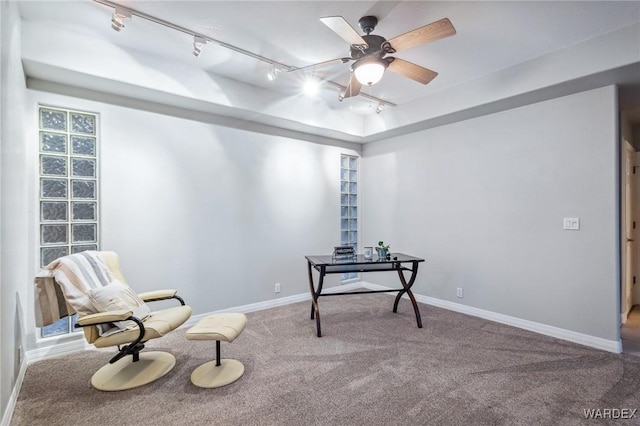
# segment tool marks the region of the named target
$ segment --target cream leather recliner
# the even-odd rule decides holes
[[[186,322],[191,317],[191,310],[177,294],[177,290],[162,290],[143,293],[136,295],[128,285],[121,271],[118,256],[115,252],[102,251],[98,252],[83,252],[60,258],[47,265],[36,277],[36,321],[38,326],[48,325],[67,315],[78,313],[77,327],[82,327],[87,341],[98,348],[118,346],[119,352],[92,376],[91,383],[97,389],[105,391],[125,390],[147,384],[167,374],[175,365],[175,358],[171,353],[154,351],[140,352],[148,340],[161,337]],[[147,307],[146,302],[174,299],[181,305],[153,312]],[[64,302],[60,300],[60,292],[64,298]]]

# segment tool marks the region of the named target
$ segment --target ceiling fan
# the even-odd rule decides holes
[[[386,69],[397,73],[423,84],[427,84],[436,77],[438,73],[410,62],[388,55],[423,44],[441,39],[456,34],[456,30],[447,18],[442,19],[387,40],[381,36],[371,34],[379,20],[374,16],[364,16],[359,21],[359,25],[365,35],[361,36],[342,16],[320,17],[321,22],[343,39],[350,44],[350,56],[336,59],[298,68],[291,71],[301,71],[354,61],[351,67],[352,72],[350,80],[347,86],[339,95],[339,100],[359,95],[362,85],[373,85],[381,79]]]

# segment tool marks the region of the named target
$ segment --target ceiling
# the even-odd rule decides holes
[[[231,115],[246,119],[248,114],[260,115],[262,121],[308,133],[323,134],[322,128],[337,130],[330,136],[358,142],[372,140],[368,135],[387,131],[414,123],[420,118],[403,120],[402,114],[411,115],[424,102],[450,98],[447,93],[469,88],[509,70],[558,53],[626,28],[637,27],[640,22],[640,1],[611,2],[543,1],[486,2],[432,1],[172,1],[118,1],[121,5],[177,25],[267,59],[296,68],[349,55],[349,45],[319,21],[320,17],[341,15],[360,33],[357,20],[364,15],[375,15],[380,22],[373,32],[388,39],[445,17],[450,19],[457,31],[457,35],[400,52],[394,55],[438,72],[438,76],[426,86],[388,71],[377,85],[361,89],[366,94],[398,106],[383,109],[379,115],[384,123],[377,130],[344,130],[341,124],[306,122],[286,113],[247,104],[237,108],[231,102],[224,111],[239,110]],[[349,64],[340,64],[306,73],[280,72],[277,80],[269,81],[266,77],[273,67],[269,63],[210,42],[196,59],[192,54],[192,36],[134,16],[119,33],[109,27],[113,8],[91,1],[50,1],[21,1],[19,7],[25,30],[23,60],[26,74],[38,80],[71,85],[82,85],[87,89],[110,92],[106,80],[115,85],[116,78],[102,78],[102,84],[72,77],[63,78],[65,67],[47,58],[41,37],[38,43],[29,40],[29,33],[36,33],[35,27],[48,27],[47,38],[54,31],[67,31],[76,40],[87,37],[97,46],[108,44],[136,57],[153,58],[229,82],[251,88],[274,102],[301,102],[301,84],[304,79],[311,77],[345,86],[349,79]],[[324,85],[317,97],[303,101],[315,106],[328,121],[352,120],[366,126],[375,119],[377,102],[362,96],[338,101],[339,88],[335,85]],[[68,75],[75,73],[98,76],[85,65],[82,70],[70,66]],[[523,81],[533,77],[520,74]]]

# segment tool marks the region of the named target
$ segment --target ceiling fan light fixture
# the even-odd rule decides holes
[[[384,59],[377,57],[366,57],[357,61],[353,65],[353,71],[357,80],[363,85],[373,85],[380,81],[388,64]]]

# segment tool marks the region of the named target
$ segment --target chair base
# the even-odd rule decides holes
[[[130,389],[151,383],[171,371],[176,362],[175,358],[172,354],[164,352],[155,352],[141,352],[139,355],[139,361],[133,363],[131,357],[127,356],[119,360],[112,364],[108,364],[99,369],[92,377],[91,382],[92,386],[97,389],[103,391],[117,391]]]
[[[216,366],[216,361],[211,361],[201,365],[194,370],[191,375],[191,382],[196,386],[203,388],[215,388],[224,386],[234,382],[240,378],[244,372],[244,365],[239,361],[232,359],[222,359],[220,362],[221,366]]]

